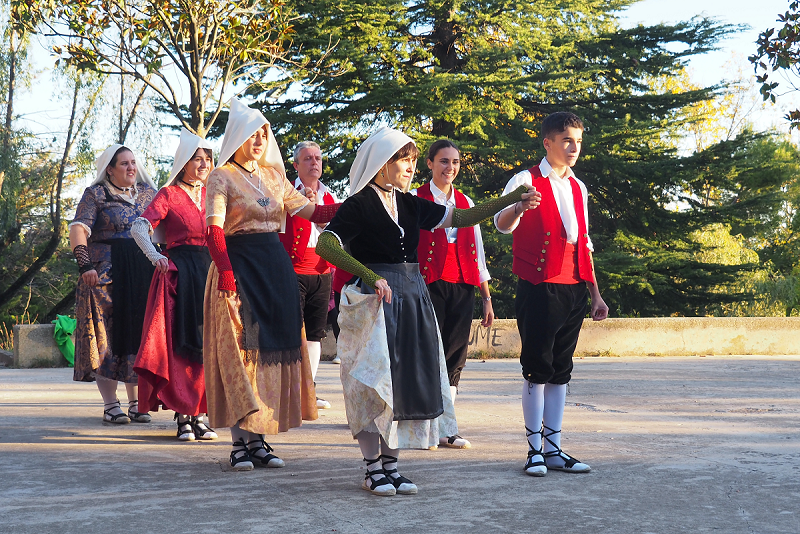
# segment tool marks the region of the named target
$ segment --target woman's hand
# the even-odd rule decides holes
[[[94,287],[98,283],[99,279],[98,274],[96,270],[92,269],[83,273],[81,276],[82,279],[85,284],[90,287]]]
[[[168,271],[169,267],[169,260],[165,258],[161,258],[156,262],[155,266],[158,271],[162,273],[166,273]]]
[[[492,326],[494,318],[493,306],[491,300],[487,300],[483,299],[483,311],[481,324],[484,328],[488,328]]]
[[[390,305],[392,296],[392,291],[388,283],[385,279],[379,279],[375,285],[375,293],[383,300]]]

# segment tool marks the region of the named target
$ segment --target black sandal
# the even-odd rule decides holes
[[[391,496],[396,495],[397,491],[394,485],[385,475],[385,471],[382,467],[374,470],[369,470],[369,465],[374,464],[380,464],[380,457],[371,460],[364,458],[364,460],[367,464],[367,469],[364,480],[362,484],[362,489],[369,491],[375,495],[382,496]],[[374,475],[384,475],[380,478],[376,480],[371,477]]]
[[[233,449],[230,454],[230,464],[234,471],[248,471],[253,470],[254,466],[251,457],[244,440],[241,438],[233,443]],[[236,456],[240,454],[242,456]]]
[[[574,473],[588,473],[591,469],[589,465],[583,463],[566,453],[550,439],[550,437],[561,432],[561,430],[557,431],[543,425],[543,430],[546,429],[550,432],[542,437],[552,446],[557,450],[543,453],[544,459],[558,457],[564,461],[564,466],[559,466],[547,465],[547,468],[557,470]]]
[[[249,453],[255,465],[261,465],[262,467],[281,468],[285,466],[285,462],[275,455],[271,454],[273,452],[273,448],[261,437],[260,439],[251,441],[247,443]],[[255,453],[262,449],[266,450],[266,455],[257,457]],[[258,444],[254,447],[250,447],[251,444]]]
[[[141,423],[151,423],[151,416],[147,413],[139,412],[133,409],[135,405],[138,409],[138,399],[133,401],[129,401],[129,405],[128,416],[132,422]]]
[[[526,438],[528,442],[529,448],[527,455],[527,461],[524,467],[525,473],[531,476],[540,477],[545,476],[547,472],[547,467],[542,449],[535,449],[528,438],[534,435],[538,434],[544,438],[544,427],[538,431],[532,431],[526,425]],[[533,458],[538,455],[543,459],[534,462]]]
[[[379,457],[382,461],[383,471],[396,490],[396,493],[406,495],[410,495],[417,494],[418,490],[417,486],[413,482],[399,474],[397,468],[389,469],[384,468],[386,463],[393,463],[397,464],[399,458],[387,455],[381,455]],[[386,458],[386,462],[382,460]]]
[[[194,431],[191,421],[192,420],[191,416],[180,414],[176,412],[174,416],[174,419],[177,423],[178,428],[177,435],[178,440],[183,441],[195,441],[196,437]]]
[[[127,424],[131,422],[131,420],[128,415],[121,411],[120,402],[117,398],[117,400],[111,403],[104,403],[103,421],[118,424]],[[109,413],[116,408],[122,413],[114,414]],[[112,406],[109,408],[105,409],[105,406]]]
[[[197,439],[204,440],[213,440],[219,438],[216,432],[205,424],[202,416],[192,416],[190,424],[191,424],[195,435]]]

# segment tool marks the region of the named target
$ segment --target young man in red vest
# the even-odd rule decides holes
[[[513,272],[519,276],[515,306],[522,344],[521,361],[524,382],[522,403],[529,449],[524,471],[531,476],[544,476],[549,468],[576,473],[588,472],[591,468],[561,450],[561,433],[567,387],[573,366],[572,359],[581,326],[587,310],[587,292],[591,297],[591,316],[596,322],[605,319],[609,313],[597,287],[592,257],[593,246],[588,234],[587,189],[572,171],[580,153],[584,128],[581,120],[573,113],[559,112],[544,118],[541,132],[546,155],[539,165],[513,176],[503,194],[523,184],[532,185],[542,194],[539,206],[531,211],[519,203],[495,214],[495,225],[501,233],[513,233]]]
[[[321,341],[325,336],[325,331],[331,287],[330,265],[316,254],[315,249],[319,235],[326,225],[318,225],[301,218],[287,215],[285,233],[279,234],[280,239],[291,259],[298,281],[301,299],[301,309],[305,326],[307,343],[313,378],[316,375],[321,356]],[[322,171],[322,157],[319,145],[311,141],[304,141],[295,146],[293,165],[298,174],[294,186],[316,203],[322,205],[335,204],[337,200],[327,187],[320,182]],[[323,409],[330,408],[330,402],[317,398],[317,407]]]
[[[479,289],[482,299],[482,327],[491,327],[494,317],[488,281],[490,277],[486,264],[482,239],[479,226],[464,228],[442,228],[431,231],[421,230],[418,251],[420,270],[427,285],[438,323],[445,356],[452,398],[455,403],[460,376],[466,362],[468,343],[472,320],[475,288]],[[475,205],[471,200],[452,185],[460,169],[460,152],[454,143],[444,138],[432,143],[425,161],[432,172],[432,181],[411,192],[420,197],[451,208],[468,209]],[[455,448],[470,448],[470,442],[458,435],[440,437],[440,445]]]

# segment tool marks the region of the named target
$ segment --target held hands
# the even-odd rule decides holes
[[[530,209],[534,209],[539,206],[541,199],[541,193],[537,191],[535,187],[531,185],[528,185],[528,192],[521,195],[522,199],[514,207],[515,215],[521,215],[526,211]]]
[[[85,284],[90,287],[94,287],[98,283],[99,279],[98,274],[96,270],[92,269],[83,273],[81,276],[82,279]]]
[[[391,305],[392,291],[388,283],[385,279],[379,279],[375,284],[375,293],[383,300],[387,303]]]

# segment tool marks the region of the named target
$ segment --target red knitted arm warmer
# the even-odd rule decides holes
[[[219,226],[213,225],[209,225],[207,229],[207,243],[210,254],[216,266],[219,273],[218,282],[218,290],[223,291],[236,291],[236,284],[231,265],[227,252],[226,242],[223,230]]]
[[[322,205],[316,205],[313,213],[309,220],[310,222],[317,223],[327,223],[331,221],[341,205],[341,203],[334,203],[336,204]]]

